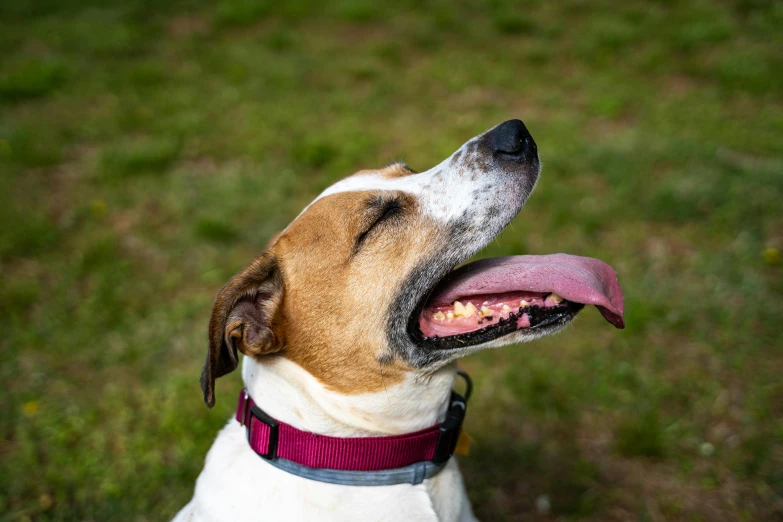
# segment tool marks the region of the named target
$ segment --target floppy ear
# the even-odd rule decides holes
[[[283,288],[282,279],[274,256],[265,252],[235,277],[221,290],[216,298],[209,326],[209,348],[201,377],[201,382],[205,403],[211,408],[215,402],[214,387],[215,379],[231,372],[237,367],[238,361],[237,349],[247,356],[258,356],[279,351],[282,347],[283,341],[280,331],[278,314],[283,296]]]

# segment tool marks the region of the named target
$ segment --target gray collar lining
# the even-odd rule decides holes
[[[281,458],[268,459],[258,456],[271,465],[294,475],[313,480],[333,484],[352,486],[381,486],[407,483],[417,485],[439,473],[445,466],[446,462],[438,464],[428,461],[418,462],[408,466],[393,469],[373,471],[353,471],[312,468]]]

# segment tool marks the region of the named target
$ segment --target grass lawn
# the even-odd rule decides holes
[[[249,0],[191,1],[0,0],[0,409],[0,520],[163,520],[189,500],[205,453],[235,406],[231,398],[241,384],[238,372],[220,381],[215,410],[203,406],[198,379],[206,347],[206,327],[214,294],[322,189],[348,173],[402,159],[419,171],[438,163],[468,138],[508,118],[523,118],[539,145],[544,167],[539,186],[518,219],[483,255],[565,252],[598,257],[615,266],[626,294],[626,331],[615,331],[590,309],[561,336],[465,358],[477,386],[465,427],[476,443],[461,463],[477,515],[486,520],[732,521],[783,519],[783,3],[760,0],[615,2],[582,0],[510,2],[449,1],[327,2]]]

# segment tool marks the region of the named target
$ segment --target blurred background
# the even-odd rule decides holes
[[[626,330],[617,331],[588,309],[573,328],[556,337],[463,359],[477,385],[465,428],[476,441],[461,464],[476,513],[484,520],[750,521],[783,519],[783,212],[783,3],[764,1],[445,1],[331,2],[247,0],[3,1],[0,5],[0,399],[0,518],[7,520],[165,520],[189,499],[211,440],[233,412],[239,373],[221,379],[214,411],[203,406],[198,380],[206,348],[206,328],[214,294],[321,190],[346,174],[403,159],[417,171],[433,166],[474,135],[508,118],[522,118],[538,142],[544,168],[537,190],[514,224],[481,255],[565,252],[602,258],[616,268],[626,295]]]

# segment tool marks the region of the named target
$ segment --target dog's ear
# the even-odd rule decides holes
[[[279,313],[283,295],[283,285],[277,261],[272,254],[264,253],[245,269],[237,275],[221,290],[216,298],[209,326],[209,348],[201,377],[201,382],[205,403],[211,408],[215,402],[214,384],[217,378],[229,373],[237,367],[238,359],[237,350],[248,356],[259,356],[275,352],[282,348],[283,340],[279,325]]]

